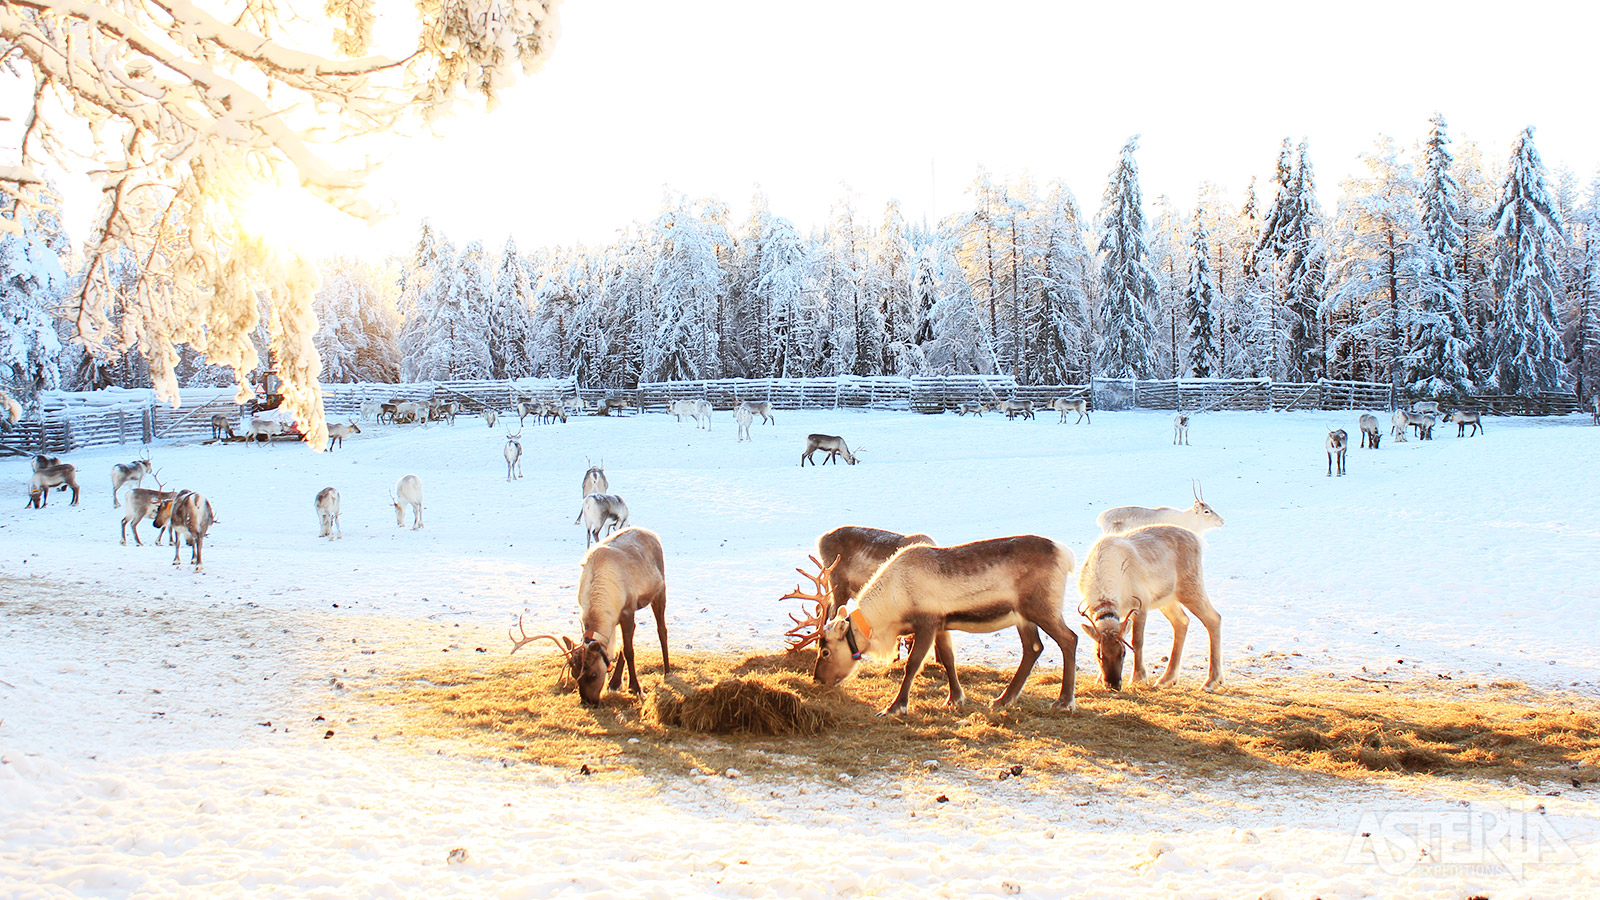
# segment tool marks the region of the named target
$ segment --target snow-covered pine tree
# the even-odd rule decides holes
[[[808,299],[811,264],[808,248],[791,222],[783,217],[768,217],[758,241],[758,262],[751,291],[760,306],[761,323],[762,370],[767,377],[790,378],[811,374],[807,348],[812,345],[814,322]]]
[[[928,366],[933,373],[946,375],[995,374],[995,354],[980,316],[980,304],[973,294],[960,258],[960,246],[965,239],[964,229],[958,227],[947,231],[944,238],[928,250],[933,258],[938,298],[929,316],[933,340],[924,346]]]
[[[719,363],[717,317],[725,287],[723,269],[717,246],[699,218],[690,212],[687,202],[681,199],[667,208],[653,223],[650,237],[654,260],[651,281],[652,304],[656,320],[654,330],[643,333],[645,344],[644,374],[649,380],[693,380],[717,377]]]
[[[1030,252],[1032,279],[1038,283],[1037,299],[1025,322],[1024,343],[1027,349],[1023,370],[1025,384],[1086,383],[1091,373],[1092,337],[1090,326],[1090,291],[1093,280],[1093,260],[1087,249],[1082,218],[1072,193],[1059,181],[1052,186],[1034,222],[1034,249]]]
[[[1556,304],[1562,289],[1556,258],[1564,240],[1556,204],[1548,188],[1545,169],[1533,142],[1533,128],[1524,129],[1513,150],[1507,176],[1493,214],[1495,241],[1492,274],[1496,306],[1490,342],[1496,390],[1518,395],[1561,390],[1568,373],[1563,358]]]
[[[1184,293],[1188,278],[1187,242],[1184,233],[1187,227],[1181,214],[1165,194],[1155,200],[1155,222],[1150,231],[1150,262],[1157,284],[1153,322],[1157,335],[1152,354],[1155,372],[1175,377],[1183,373],[1184,363],[1182,348],[1184,339],[1179,326],[1184,314]]]
[[[529,305],[532,293],[526,270],[513,238],[507,237],[494,278],[492,296],[486,312],[486,339],[489,358],[488,377],[495,379],[521,378],[532,374],[531,343],[534,334]]]
[[[1572,360],[1580,398],[1592,398],[1596,393],[1597,379],[1600,375],[1600,172],[1591,181],[1586,197],[1569,228],[1577,279],[1571,285],[1574,296],[1574,309],[1572,319]]]
[[[394,300],[391,274],[354,259],[337,257],[322,263],[322,284],[315,299],[319,329],[315,337],[317,352],[323,364],[322,382],[394,382],[399,380],[399,354],[397,336],[399,319]]]
[[[1466,313],[1464,281],[1457,265],[1464,252],[1465,229],[1460,186],[1454,177],[1448,132],[1442,114],[1431,117],[1431,130],[1424,144],[1420,197],[1421,212],[1420,267],[1418,283],[1418,308],[1415,314],[1416,329],[1407,358],[1406,381],[1410,393],[1432,397],[1462,397],[1472,392],[1473,386],[1468,365],[1471,335]]]
[[[58,306],[71,285],[61,263],[61,257],[52,244],[61,244],[59,228],[52,228],[53,216],[36,214],[34,210],[9,201],[0,216],[6,224],[0,228],[0,387],[26,404],[36,401],[39,391],[59,389],[61,380],[59,363],[63,348],[51,309]]]
[[[882,357],[878,369],[882,374],[905,374],[919,370],[916,365],[903,358],[914,343],[918,315],[912,301],[913,258],[909,231],[897,200],[891,200],[886,206],[883,223],[874,237],[866,282],[868,294],[874,298],[883,322]]]
[[[1153,373],[1151,350],[1155,336],[1151,317],[1157,285],[1150,267],[1137,165],[1134,159],[1137,143],[1137,135],[1127,142],[1107,185],[1099,217],[1101,273],[1097,366],[1101,376],[1147,378]]]
[[[1214,377],[1218,371],[1219,352],[1216,340],[1217,325],[1215,316],[1219,301],[1219,293],[1210,260],[1213,251],[1211,235],[1206,226],[1203,207],[1198,204],[1192,220],[1188,279],[1183,294],[1183,305],[1187,326],[1188,344],[1185,357],[1185,369],[1188,376],[1202,378]]]
[[[1476,388],[1483,390],[1489,387],[1494,374],[1490,342],[1495,306],[1492,267],[1494,252],[1494,224],[1491,218],[1502,178],[1485,158],[1477,144],[1471,141],[1462,141],[1454,163],[1462,193],[1463,249],[1456,269],[1463,285],[1463,300],[1469,328],[1468,371]]]

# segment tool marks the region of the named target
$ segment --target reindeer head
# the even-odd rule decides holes
[[[353,433],[361,434],[361,430],[356,422],[352,419],[348,421],[349,427]]]
[[[1086,605],[1079,609],[1090,621],[1081,626],[1083,631],[1096,645],[1096,653],[1100,667],[1102,684],[1114,691],[1120,691],[1122,684],[1122,671],[1128,645],[1125,635],[1140,607],[1136,604],[1121,620],[1117,618],[1114,605],[1108,601],[1102,601],[1091,612]]]
[[[1192,483],[1192,488],[1195,500],[1189,511],[1203,522],[1207,528],[1215,528],[1223,526],[1224,522],[1223,518],[1218,514],[1203,500],[1203,492],[1197,481]]]
[[[579,645],[573,645],[568,658],[568,671],[577,684],[581,703],[586,706],[598,706],[612,660],[607,655],[598,640],[590,639]]]
[[[849,616],[840,616],[821,628],[817,642],[818,654],[812,677],[816,682],[829,686],[837,685],[855,672],[868,642],[868,636]]]

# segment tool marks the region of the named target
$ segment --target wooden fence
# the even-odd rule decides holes
[[[964,403],[1024,399],[1046,407],[1053,398],[1088,397],[1092,409],[1276,410],[1333,409],[1389,410],[1410,400],[1387,384],[1329,380],[1307,383],[1284,383],[1265,380],[1195,379],[1160,380],[1096,379],[1085,385],[1019,385],[1007,376],[877,377],[836,377],[803,379],[738,379],[645,383],[630,391],[580,387],[574,379],[480,380],[399,384],[323,384],[325,414],[333,420],[357,417],[362,401],[447,399],[458,403],[466,414],[487,409],[510,410],[518,400],[559,401],[591,411],[605,410],[605,401],[623,401],[630,412],[664,412],[672,400],[706,399],[719,409],[730,409],[741,400],[769,401],[779,408],[866,408],[941,413]],[[178,407],[157,401],[150,390],[112,389],[83,393],[47,392],[39,410],[0,435],[0,454],[63,453],[92,446],[209,439],[212,415],[220,413],[236,423],[246,416],[245,407],[236,404],[234,388],[183,389]],[[1564,416],[1584,409],[1575,394],[1553,393],[1524,397],[1490,395],[1470,397],[1458,405],[1496,415]]]

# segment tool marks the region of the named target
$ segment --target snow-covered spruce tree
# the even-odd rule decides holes
[[[981,320],[979,301],[973,294],[960,258],[961,229],[954,229],[929,252],[933,255],[938,299],[932,309],[930,322],[933,339],[925,348],[928,365],[933,373],[946,375],[995,374],[994,354]]]
[[[1215,312],[1218,305],[1219,293],[1210,260],[1213,251],[1211,236],[1205,224],[1203,210],[1197,205],[1192,221],[1188,280],[1183,292],[1183,306],[1187,327],[1188,344],[1185,356],[1185,370],[1190,377],[1211,378],[1218,372],[1219,352],[1216,345],[1216,329]]]
[[[1491,359],[1492,349],[1490,343],[1495,307],[1492,266],[1495,241],[1492,214],[1503,178],[1493,171],[1479,147],[1473,141],[1462,141],[1454,162],[1463,197],[1463,249],[1457,265],[1457,272],[1462,281],[1464,306],[1470,333],[1468,360],[1469,373],[1477,390],[1490,389],[1495,367]]]
[[[1572,360],[1580,398],[1590,398],[1596,394],[1597,379],[1600,375],[1600,173],[1592,179],[1585,201],[1579,208],[1574,221],[1569,223],[1576,277],[1571,287],[1574,298],[1572,321]]]
[[[402,335],[402,377],[408,381],[484,378],[490,365],[484,323],[489,295],[481,245],[472,241],[458,259],[448,239],[426,240],[431,231],[424,225],[425,239],[419,247],[417,262],[407,273],[401,300],[409,313]]]
[[[832,342],[843,355],[836,371],[862,376],[879,374],[884,347],[883,316],[868,281],[870,238],[869,230],[858,219],[853,196],[848,193],[833,208],[827,230],[827,238],[818,261],[817,272],[825,280],[824,291],[834,311]]]
[[[1176,377],[1183,373],[1184,365],[1182,348],[1184,341],[1181,324],[1184,318],[1184,293],[1188,278],[1188,242],[1184,236],[1189,227],[1168,196],[1162,195],[1155,200],[1155,223],[1150,229],[1151,268],[1156,280],[1156,300],[1153,310],[1153,323],[1157,336],[1152,351],[1154,371]]]
[[[1415,315],[1416,331],[1407,357],[1406,382],[1411,393],[1432,397],[1465,396],[1474,389],[1468,366],[1471,335],[1466,313],[1464,282],[1457,265],[1463,254],[1465,229],[1460,187],[1453,174],[1448,132],[1442,115],[1434,115],[1425,145],[1420,190],[1421,220],[1420,270],[1417,287],[1418,305]]]
[[[1145,378],[1153,373],[1151,350],[1155,333],[1151,318],[1157,285],[1148,263],[1149,256],[1135,154],[1137,135],[1125,143],[1118,166],[1112,171],[1099,216],[1101,272],[1097,366],[1102,376]]]
[[[1373,149],[1361,155],[1368,177],[1346,181],[1334,229],[1338,262],[1325,313],[1339,327],[1331,342],[1331,375],[1399,384],[1414,328],[1419,273],[1426,261],[1417,203],[1418,185],[1410,167],[1403,162],[1394,140],[1381,135]]]
[[[495,379],[521,378],[532,374],[531,344],[533,329],[529,307],[532,292],[525,265],[518,252],[514,240],[508,236],[494,277],[493,290],[486,317],[486,336],[489,359],[488,377]]]
[[[724,273],[716,247],[699,218],[690,212],[686,202],[681,198],[658,217],[652,225],[651,240],[654,262],[650,288],[657,327],[642,334],[645,344],[644,374],[648,380],[693,380],[718,377],[718,349],[717,314],[725,288]]]
[[[806,245],[790,221],[781,217],[769,217],[759,241],[759,262],[752,291],[761,308],[763,358],[762,369],[766,377],[791,378],[809,374],[806,349],[812,342],[813,320],[807,299],[810,259]]]
[[[1024,323],[1023,343],[1027,349],[1023,370],[1024,382],[1038,384],[1085,383],[1091,371],[1092,337],[1090,326],[1090,290],[1093,279],[1093,261],[1086,244],[1082,219],[1074,197],[1063,183],[1053,183],[1033,226],[1034,246],[1030,253],[1032,280],[1037,283],[1037,299]]]
[[[105,198],[89,238],[79,289],[70,301],[74,328],[96,353],[113,355],[142,346],[161,396],[176,401],[175,344],[186,343],[244,377],[259,361],[249,338],[258,321],[257,291],[269,296],[271,338],[288,408],[308,427],[311,447],[324,445],[312,307],[318,274],[310,263],[263,242],[244,213],[251,195],[283,181],[298,184],[337,207],[362,216],[373,212],[359,196],[363,173],[330,163],[320,149],[360,134],[384,134],[443,115],[469,93],[491,103],[519,69],[530,73],[548,56],[557,32],[556,0],[426,0],[391,6],[412,11],[412,29],[392,55],[371,55],[378,5],[372,0],[328,0],[323,21],[303,19],[309,11],[262,2],[215,14],[195,4],[133,4],[112,0],[25,0],[0,6],[0,48],[31,82],[31,105],[17,143],[16,164],[0,167],[0,187],[28,205],[38,203],[44,165],[71,166],[88,138]],[[132,293],[117,298],[111,260],[120,247],[144,261]],[[331,34],[339,57],[318,53]]]
[[[1261,237],[1255,249],[1257,272],[1270,273],[1274,306],[1282,312],[1273,316],[1275,331],[1267,374],[1273,378],[1296,381],[1311,381],[1325,374],[1325,351],[1318,317],[1325,291],[1327,256],[1306,143],[1301,142],[1292,172],[1285,173],[1289,144],[1287,140],[1279,157],[1279,193],[1263,222]]]
[[[1562,352],[1556,306],[1561,289],[1556,256],[1563,242],[1562,225],[1548,188],[1545,169],[1533,143],[1533,128],[1523,131],[1513,150],[1507,177],[1492,215],[1495,239],[1492,273],[1496,310],[1490,336],[1491,359],[1495,367],[1493,384],[1499,391],[1519,395],[1561,390],[1567,375]]]
[[[316,311],[319,327],[314,340],[323,368],[322,380],[326,382],[394,382],[399,380],[398,317],[389,274],[357,260],[337,257],[322,263],[321,285],[316,298]]]
[[[917,315],[912,299],[913,255],[909,231],[897,200],[891,200],[886,206],[883,223],[873,239],[868,271],[865,283],[868,294],[874,298],[883,322],[882,356],[877,369],[884,374],[909,374],[918,372],[920,359],[908,359],[907,355],[913,346],[917,324]]]
[[[35,210],[12,202],[0,215],[0,220],[8,224],[0,232],[0,388],[27,405],[35,402],[40,391],[59,389],[61,382],[60,362],[63,348],[51,310],[69,289],[69,280],[62,267],[60,255],[51,243],[59,243],[57,230],[46,226],[54,221],[50,208]]]

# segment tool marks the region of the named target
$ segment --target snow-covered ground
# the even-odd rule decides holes
[[[575,524],[585,459],[601,460],[637,524],[659,532],[666,550],[673,648],[737,652],[776,649],[793,605],[781,602],[818,533],[848,522],[930,534],[944,544],[1030,531],[1087,551],[1099,509],[1128,503],[1187,506],[1193,479],[1228,524],[1208,535],[1207,584],[1223,616],[1226,667],[1236,683],[1258,666],[1394,676],[1444,674],[1510,678],[1599,698],[1600,431],[1584,419],[1488,419],[1485,435],[1350,450],[1348,477],[1326,478],[1322,439],[1330,426],[1357,434],[1354,413],[1205,413],[1191,425],[1191,447],[1171,445],[1170,413],[1105,411],[1084,425],[853,411],[783,411],[742,445],[726,412],[708,433],[659,414],[524,428],[526,479],[506,483],[502,432],[463,417],[456,426],[372,427],[329,455],[292,445],[157,446],[154,456],[166,484],[202,490],[217,510],[203,574],[171,566],[171,548],[120,546],[108,470],[136,447],[72,454],[85,490],[79,508],[58,493],[45,511],[24,509],[28,462],[0,460],[0,603],[0,897],[973,896],[1378,898],[1600,896],[1600,821],[1592,772],[1581,787],[1419,779],[1364,782],[1249,774],[1224,784],[1167,779],[1079,780],[1056,792],[953,769],[818,785],[761,776],[575,778],[571,772],[444,754],[396,733],[393,720],[354,699],[342,681],[453,653],[503,655],[505,627],[520,613],[537,627],[572,632],[583,529]],[[805,433],[840,433],[864,453],[858,467],[798,467]],[[397,528],[387,492],[405,472],[419,474],[426,494],[425,529]],[[343,540],[318,541],[312,495],[331,484],[343,494]],[[960,659],[1014,665],[1015,636],[957,637]],[[1195,690],[1206,658],[1193,630],[1180,689]],[[1500,830],[1510,825],[1539,839],[1536,855]],[[1150,640],[1164,652],[1168,631],[1157,621]]]

